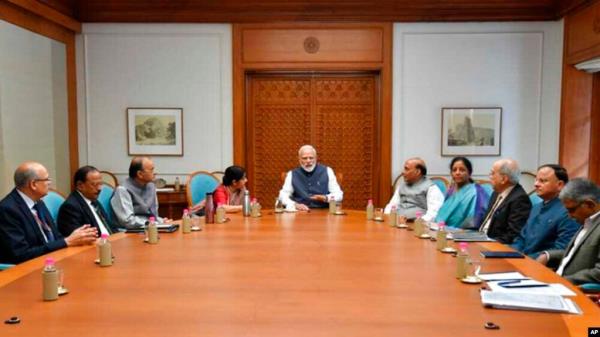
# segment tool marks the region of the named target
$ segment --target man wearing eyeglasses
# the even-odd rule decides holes
[[[600,283],[600,188],[590,180],[578,178],[570,181],[561,192],[559,196],[569,215],[582,225],[571,241],[564,250],[549,250],[538,256],[537,261],[552,268],[557,268],[557,273],[576,285],[587,283]]]
[[[0,261],[6,263],[17,264],[68,246],[91,244],[95,242],[97,234],[96,229],[86,225],[79,227],[66,237],[62,236],[53,221],[49,211],[41,199],[48,193],[51,180],[47,170],[44,166],[36,162],[26,162],[19,165],[14,174],[15,187],[0,203]]]
[[[122,184],[117,187],[111,200],[111,204],[117,220],[120,226],[130,229],[142,228],[150,217],[154,217],[160,222],[166,222],[171,220],[158,217],[158,204],[156,188],[153,182],[155,177],[153,161],[147,157],[136,157],[131,160],[129,171],[129,176]]]

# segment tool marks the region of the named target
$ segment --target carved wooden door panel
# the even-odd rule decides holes
[[[302,144],[312,144],[317,148],[319,162],[332,167],[337,174],[341,174],[345,208],[362,209],[365,205],[367,199],[376,194],[375,173],[378,166],[376,154],[377,139],[378,83],[377,75],[366,73],[354,74],[266,75],[260,74],[248,76],[247,115],[247,164],[250,190],[266,208],[271,208],[282,184],[281,173],[298,166],[297,151]]]

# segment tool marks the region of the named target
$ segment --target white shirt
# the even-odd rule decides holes
[[[585,220],[583,227],[578,233],[574,241],[573,245],[566,255],[562,260],[556,272],[558,275],[562,275],[566,266],[570,261],[577,250],[577,249],[582,242],[585,236],[593,222],[593,220],[597,218],[600,214],[600,212],[597,212]]]
[[[25,202],[27,206],[31,212],[34,216],[34,218],[39,218],[36,210],[33,208],[35,204],[35,201],[34,201],[24,193],[17,189],[18,194],[20,195]],[[46,243],[47,241],[48,243],[48,239],[45,233],[45,232],[41,226],[41,224],[36,221],[36,223]]]
[[[95,219],[98,225],[100,230],[100,234],[105,234],[109,235],[109,233],[104,224],[101,220],[92,204],[92,201],[87,198],[81,193],[77,191],[84,200],[88,206],[94,216]]]
[[[488,214],[484,222],[481,227],[481,231],[487,234],[494,213],[500,206],[505,200],[509,194],[513,189],[516,186],[514,185],[507,188],[502,192],[499,194],[493,207]]]
[[[437,185],[433,184],[428,188],[426,197],[427,201],[427,210],[425,214],[421,218],[425,221],[429,222],[434,220],[436,216],[444,201],[444,196],[443,194]],[[385,214],[389,214],[393,205],[397,207],[400,203],[399,186],[394,193],[392,198],[385,208]]]
[[[288,171],[282,188],[279,193],[279,200],[287,207],[291,207],[295,205],[295,202],[291,199],[291,195],[295,192],[292,183],[292,171]],[[329,201],[332,196],[334,200],[339,202],[343,200],[343,192],[338,184],[337,179],[333,171],[330,167],[327,167],[328,183],[328,188],[329,192],[326,196]]]

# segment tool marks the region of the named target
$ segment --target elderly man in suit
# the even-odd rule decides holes
[[[582,226],[564,250],[550,250],[539,255],[537,261],[550,267],[557,267],[556,272],[574,284],[595,283],[600,283],[600,187],[586,179],[578,178],[570,181],[561,192],[559,197],[572,218],[582,225]]]
[[[506,244],[511,244],[519,234],[526,222],[528,218],[532,205],[527,194],[519,183],[520,174],[520,170],[516,161],[511,159],[500,159],[493,164],[489,177],[494,190],[490,200],[489,205],[480,227],[480,231],[485,232],[489,237]]]
[[[16,170],[14,176],[15,187],[0,203],[0,263],[19,263],[68,246],[74,246],[94,243],[97,235],[96,229],[86,225],[79,227],[68,236],[64,238],[56,227],[48,210],[41,199],[48,193],[51,180],[47,169],[42,165],[36,162],[24,162]]]
[[[63,235],[68,236],[75,230],[83,225],[88,224],[96,228],[98,234],[111,234],[118,230],[108,220],[107,212],[97,200],[102,188],[102,178],[100,172],[94,166],[83,166],[77,170],[74,176],[74,181],[75,191],[72,192],[60,208],[57,220],[59,230]]]

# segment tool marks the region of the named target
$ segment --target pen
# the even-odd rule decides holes
[[[543,287],[547,287],[550,285],[546,284],[539,284],[521,285],[516,284],[514,285],[501,285],[502,287],[507,288],[530,288]]]

